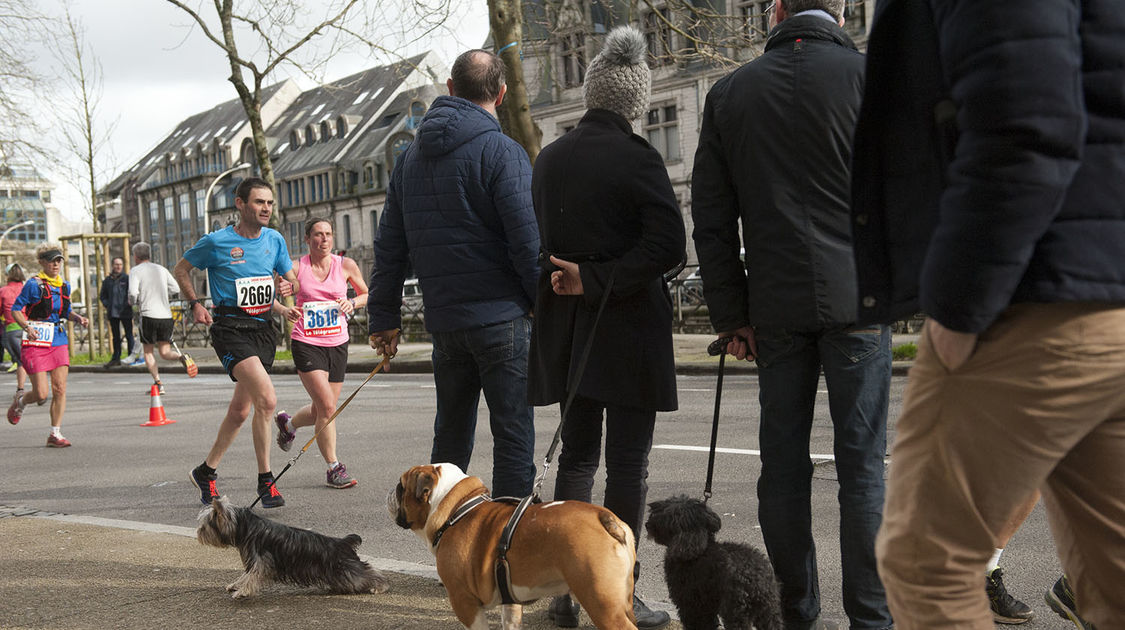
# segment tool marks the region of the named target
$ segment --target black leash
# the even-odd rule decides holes
[[[714,411],[707,472],[704,493],[704,503],[706,503],[712,495],[712,482],[717,443],[717,429],[718,431],[725,361],[727,345],[735,339],[731,336],[720,338],[710,343],[707,349],[708,356],[719,356],[719,364]]]

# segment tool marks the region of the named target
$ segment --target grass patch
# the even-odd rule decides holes
[[[93,359],[91,359],[88,351],[83,351],[70,358],[70,365],[91,365],[107,363],[112,357],[112,353],[95,354]]]
[[[277,350],[275,354],[275,360],[292,360],[292,350]]]
[[[893,360],[899,361],[906,360],[915,360],[917,353],[917,345],[914,343],[906,343],[893,348],[892,352],[893,356]]]

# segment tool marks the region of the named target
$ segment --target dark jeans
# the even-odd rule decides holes
[[[133,323],[132,317],[126,318],[117,318],[109,317],[109,326],[112,336],[113,360],[120,360],[121,356],[122,337],[120,327],[124,327],[124,332],[127,342],[128,354],[132,354],[134,346]]]
[[[809,442],[820,373],[823,367],[834,431],[834,456],[839,488],[841,550],[843,581],[843,604],[853,629],[884,628],[892,625],[884,589],[876,571],[874,539],[881,523],[885,489],[883,478],[891,364],[891,336],[886,326],[859,329],[798,332],[776,329],[756,329],[761,407],[760,436],[762,471],[758,485],[759,519],[768,553],[781,585],[782,605],[788,629],[801,629],[820,614],[820,598],[814,540],[811,531],[811,487],[813,468],[810,458]]]
[[[647,493],[648,457],[652,442],[656,412],[605,405],[577,394],[562,430],[562,443],[554,494],[554,500],[575,500],[591,502],[593,484],[601,457],[603,409],[605,413],[605,437],[606,485],[604,506],[630,526],[637,541],[644,535],[643,520]]]
[[[467,472],[473,448],[479,400],[482,389],[489,409],[491,431],[494,439],[491,495],[522,497],[531,494],[535,475],[533,410],[527,401],[528,354],[531,324],[529,318],[522,317],[511,321],[479,328],[434,333],[432,358],[437,401],[431,463],[451,462]]]

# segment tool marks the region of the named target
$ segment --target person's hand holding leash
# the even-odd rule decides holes
[[[399,339],[397,328],[373,333],[369,336],[369,342],[371,347],[376,350],[377,354],[385,357],[392,358],[397,354],[397,350]],[[389,371],[389,363],[384,367],[384,371]]]
[[[582,295],[584,291],[579,271],[578,264],[560,259],[554,256],[550,256],[550,262],[559,269],[551,273],[551,282],[553,291],[559,295]]]
[[[719,338],[730,337],[733,339],[727,344],[727,353],[739,360],[755,360],[758,354],[758,350],[755,338],[753,326],[744,326],[730,332],[724,332],[719,334]]]

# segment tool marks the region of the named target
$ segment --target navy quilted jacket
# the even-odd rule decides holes
[[[401,291],[408,263],[416,273],[422,290],[426,328],[433,333],[472,328],[513,320],[530,312],[534,300],[538,270],[539,237],[530,191],[532,169],[524,148],[502,133],[497,119],[481,107],[459,97],[443,96],[436,99],[420,125],[416,139],[400,157],[392,173],[386,203],[375,240],[375,260],[368,304],[370,332],[400,328]]]
[[[866,92],[856,132],[853,175],[853,224],[859,285],[860,321],[889,321],[921,309],[951,329],[974,333],[986,330],[1009,304],[1064,302],[1125,303],[1125,88],[1125,15],[1121,0],[1041,0],[1014,2],[884,0],[879,3],[869,39]]]

